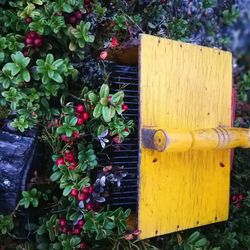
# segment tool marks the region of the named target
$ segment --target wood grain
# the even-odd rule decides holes
[[[139,68],[140,66],[140,132],[142,128],[155,129],[185,129],[190,130],[211,128],[221,126],[231,126],[232,65],[232,57],[230,53],[214,49],[159,38],[148,35],[142,35],[141,39]],[[140,140],[140,173],[139,194],[138,227],[142,232],[140,238],[142,239],[221,221],[228,220],[229,201],[230,150],[216,150],[172,153],[155,151],[143,148]]]

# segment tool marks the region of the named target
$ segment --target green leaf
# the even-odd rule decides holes
[[[102,112],[102,106],[99,102],[99,104],[97,104],[93,112],[93,116],[96,118],[99,118],[101,116]]]
[[[77,117],[73,117],[70,121],[71,122],[69,122],[71,126],[75,126],[77,123],[78,118]]]
[[[3,70],[7,70],[6,69],[10,71],[12,76],[13,76],[17,75],[20,71],[21,69],[17,64],[13,63],[7,63],[3,68]]]
[[[21,73],[21,75],[23,79],[25,82],[29,82],[31,78],[30,79],[30,74],[28,70],[23,70]]]
[[[204,247],[208,244],[208,240],[205,238],[203,238],[201,239],[196,242],[195,242],[194,246],[197,247]]]
[[[64,82],[63,81],[63,78],[62,77],[59,73],[54,71],[54,73],[51,78],[52,79],[57,82],[60,83]]]
[[[57,181],[61,176],[63,174],[59,171],[58,171],[54,173],[50,176],[50,178],[53,182]]]
[[[102,109],[102,114],[104,121],[108,123],[109,122],[111,121],[111,115],[110,108],[107,106],[103,106]]]
[[[118,91],[120,92],[115,93],[112,97],[111,101],[112,103],[117,105],[121,105],[122,101],[123,103],[124,96],[124,92],[122,91]]]
[[[92,92],[88,94],[88,97],[90,101],[94,104],[96,104],[98,102],[99,98],[97,95]]]
[[[100,98],[107,98],[109,94],[109,86],[107,84],[103,84],[101,87],[99,95],[100,95]]]
[[[200,236],[200,233],[197,231],[193,233],[188,237],[187,242],[191,244],[192,244],[198,240]]]
[[[68,196],[72,189],[72,187],[73,186],[69,185],[65,187],[63,191],[63,196],[66,196],[64,197]]]

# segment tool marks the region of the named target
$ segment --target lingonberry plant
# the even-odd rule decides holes
[[[217,226],[210,226],[198,232],[193,230],[147,241],[138,242],[136,238],[140,232],[128,230],[126,221],[131,211],[120,208],[111,210],[107,202],[109,192],[108,187],[113,185],[120,186],[122,180],[127,175],[122,166],[101,166],[98,160],[98,153],[109,147],[116,146],[124,141],[135,128],[133,120],[125,120],[124,115],[131,108],[124,100],[124,91],[112,93],[108,85],[107,68],[104,62],[108,55],[106,48],[118,49],[127,46],[127,42],[133,43],[141,32],[195,43],[226,48],[229,41],[221,32],[233,23],[238,14],[231,1],[195,0],[110,1],[86,0],[21,0],[9,1],[1,0],[0,5],[0,90],[1,118],[10,117],[12,126],[22,132],[34,127],[38,128],[40,138],[47,147],[44,157],[47,161],[42,176],[35,175],[28,191],[24,191],[15,211],[9,215],[0,215],[0,248],[7,249],[155,249],[220,249],[248,249],[250,243],[248,231],[249,189],[232,187],[232,218],[228,223]],[[235,181],[246,183],[250,175],[237,164],[234,175]],[[248,75],[244,75],[241,81],[241,96],[245,98]],[[244,224],[244,228],[240,228],[240,224]]]

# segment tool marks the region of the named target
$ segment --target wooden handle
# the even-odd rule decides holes
[[[144,147],[162,152],[164,151],[173,152],[181,152],[191,150],[200,150],[223,149],[230,149],[238,147],[246,148],[250,148],[250,129],[238,128],[231,128],[220,127],[216,128],[189,131],[183,130],[170,130],[172,129],[166,131],[161,129],[157,130],[145,129],[142,130],[142,143]]]

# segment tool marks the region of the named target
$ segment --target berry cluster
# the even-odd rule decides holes
[[[92,186],[87,186],[89,187],[84,187],[83,189],[79,191],[78,189],[74,188],[71,190],[70,194],[71,196],[76,198],[79,202],[84,202],[84,208],[89,211],[94,210],[94,211],[98,211],[100,208],[100,207],[99,203],[95,202],[92,198],[92,194],[94,193],[94,187]]]
[[[78,104],[75,109],[75,112],[78,119],[77,121],[77,125],[81,125],[86,121],[88,120],[90,116],[88,112],[85,109],[84,105],[80,104]]]
[[[80,235],[80,234],[83,229],[83,225],[84,227],[85,221],[82,219],[78,220],[76,225],[75,226],[72,222],[68,221],[64,218],[59,218],[58,222],[59,226],[60,233],[61,232],[69,235],[71,234],[76,235]],[[83,242],[81,242],[78,247],[78,249],[87,249],[88,247],[87,243]]]
[[[242,202],[245,198],[245,196],[241,193],[234,195],[231,197],[231,201],[235,206],[237,208],[241,208],[242,204],[241,204]]]
[[[38,48],[42,46],[43,44],[43,37],[38,33],[34,31],[32,31],[28,33],[25,37],[25,43],[27,47],[31,47],[32,46],[36,48]]]
[[[77,163],[73,152],[69,151],[67,151],[64,153],[64,157],[61,157],[56,160],[56,164],[57,166],[64,165],[69,166],[67,167],[71,170],[75,170],[77,167]]]
[[[80,11],[76,11],[74,12],[73,12],[65,16],[66,22],[70,24],[75,25],[77,24],[82,20],[83,16],[82,12]]]

